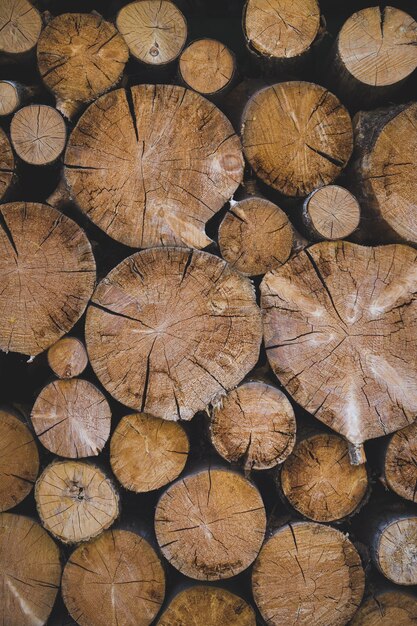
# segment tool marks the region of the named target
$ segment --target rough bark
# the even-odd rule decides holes
[[[213,39],[206,38],[193,41],[182,53],[179,62],[179,70],[182,79],[187,86],[204,95],[214,95],[226,89],[232,82],[235,71],[235,57],[225,44]]]
[[[129,246],[146,247],[174,244],[202,248],[211,243],[204,230],[206,222],[229,200],[240,183],[243,175],[243,158],[239,140],[227,118],[211,103],[195,92],[178,86],[158,85],[139,85],[127,90],[120,89],[102,97],[87,109],[70,136],[65,157],[65,176],[75,201],[93,222],[113,238]]]
[[[0,7],[0,53],[7,56],[5,58],[19,60],[33,50],[37,44],[42,28],[42,22],[41,17],[37,9],[27,0],[2,0]]]
[[[310,522],[298,522],[283,526],[265,543],[254,565],[252,576],[252,584],[255,601],[263,617],[270,626],[304,626],[344,626],[354,614],[360,603],[363,595],[365,579],[360,557],[353,545],[344,534],[330,527]]]
[[[52,462],[40,476],[35,487],[35,496],[38,513],[45,528],[64,543],[76,543],[89,540],[111,526],[119,514],[119,496],[113,485],[103,472],[97,467],[89,463],[69,460]]]
[[[257,489],[247,480],[237,473],[222,469],[210,469],[189,475],[170,486],[159,500],[155,515],[155,530],[158,542],[164,556],[174,567],[187,576],[201,580],[218,580],[234,576],[247,568],[257,556],[264,538],[266,522],[265,511],[261,497]]]
[[[378,516],[377,513],[370,523],[371,537],[370,541],[371,555],[375,565],[386,578],[398,585],[417,585],[417,516],[405,513],[388,512]]]
[[[51,346],[48,350],[47,355],[48,365],[56,376],[61,379],[67,379],[79,376],[85,369],[88,363],[88,356],[84,345],[81,340],[75,337],[64,337]]]
[[[31,203],[16,202],[2,205],[0,210],[0,349],[35,356],[50,346],[71,329],[82,315],[93,290],[96,276],[94,259],[89,241],[77,224],[56,210],[46,205]]]
[[[110,451],[110,459],[112,470],[118,480],[125,488],[138,493],[151,491],[162,487],[176,479],[183,470],[187,460],[189,449],[189,441],[186,433],[180,424],[165,421],[147,414],[146,413],[128,415],[122,418],[112,435]]]
[[[417,621],[417,600],[415,596],[400,590],[393,590],[374,592],[361,606],[350,623],[350,626],[410,626]]]
[[[417,503],[417,424],[415,421],[413,424],[395,433],[390,439],[385,452],[383,473],[385,481],[389,488],[403,498]]]
[[[163,601],[165,590],[165,574],[159,558],[151,546],[141,535],[125,530],[113,530],[106,532],[86,545],[76,548],[69,558],[65,567],[62,580],[62,592],[64,601],[71,615],[80,626],[148,626],[154,619]]]
[[[309,235],[314,241],[323,240],[334,240],[347,238],[356,230],[359,225],[360,219],[360,207],[358,202],[354,195],[346,189],[337,185],[325,185],[312,192],[306,199],[303,206],[303,220]]]
[[[4,131],[0,127],[0,200],[3,199],[13,183],[15,171],[15,161],[12,149],[8,138]]]
[[[18,156],[24,161],[32,165],[48,165],[57,160],[64,150],[66,141],[66,126],[64,120],[58,111],[52,107],[44,105],[30,105],[21,109],[15,113],[10,126],[11,142]]]

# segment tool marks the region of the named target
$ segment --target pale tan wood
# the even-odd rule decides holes
[[[112,470],[118,480],[125,488],[135,492],[146,492],[158,489],[176,479],[182,471],[186,463],[189,451],[189,442],[186,432],[180,424],[166,421],[144,413],[127,415],[121,419],[112,436],[110,450],[110,459]]]
[[[0,116],[4,116],[11,115],[19,107],[20,101],[18,90],[16,86],[13,82],[5,80],[1,80],[0,83]]]
[[[5,195],[10,188],[14,178],[15,166],[15,160],[9,140],[5,132],[0,127],[0,200],[4,198]]]
[[[384,464],[384,477],[388,487],[400,496],[405,499],[417,502],[417,421],[412,424],[393,434],[389,442],[385,453]]]
[[[398,517],[398,519],[394,518],[378,530],[373,553],[375,563],[384,576],[393,582],[400,585],[417,585],[417,517],[410,515]]]
[[[42,27],[42,22],[41,17],[37,9],[27,0],[2,0],[0,4],[0,53],[12,55],[21,55],[29,52],[34,49],[38,41]]]
[[[157,622],[157,626],[217,626],[221,625],[234,626],[256,626],[256,619],[254,610],[245,600],[225,589],[211,586],[196,585],[180,592],[173,598]]]
[[[96,276],[94,259],[89,241],[77,224],[58,211],[46,205],[31,203],[17,202],[0,206],[0,349],[35,356],[50,346],[71,329],[82,315],[93,290]]]
[[[320,433],[303,439],[297,443],[292,454],[287,458],[282,467],[280,475],[280,482],[283,493],[293,507],[300,513],[311,520],[319,522],[327,522],[336,521],[348,516],[355,512],[362,502],[368,490],[368,480],[367,471],[364,465],[351,465],[348,452],[348,445],[341,437]]]
[[[268,469],[284,461],[291,452],[295,443],[296,424],[293,408],[284,394],[278,389],[266,383],[255,381],[242,384],[227,394],[213,410],[210,428],[212,443],[220,455],[230,462],[243,462],[245,470],[258,469]]]
[[[372,594],[360,607],[350,623],[350,626],[412,626],[417,620],[417,601],[416,597],[406,592],[393,590],[394,591],[386,591]]]
[[[294,235],[291,223],[287,216],[278,206],[267,200],[258,196],[253,196],[237,202],[232,202],[229,210],[221,222],[219,229],[219,245],[222,256],[232,267],[246,275],[259,275],[280,266],[287,261],[291,253],[294,239]]]
[[[66,125],[60,113],[52,107],[44,105],[29,105],[16,112],[11,122],[10,131],[12,144],[19,158],[32,165],[47,165],[58,159],[64,149],[66,141]]]
[[[171,85],[137,85],[128,90],[120,89],[105,95],[89,107],[70,136],[65,157],[65,176],[73,196],[80,208],[98,226],[114,239],[133,247],[148,247],[174,244],[202,248],[211,243],[205,232],[205,224],[231,197],[241,181],[243,174],[243,159],[240,142],[227,118],[211,103],[195,92]]]
[[[204,252],[179,248],[153,248],[135,254],[121,262],[97,287],[87,313],[85,335],[90,362],[101,383],[120,402],[137,410],[169,420],[190,420],[198,410],[202,410],[239,383],[257,362],[262,332],[260,311],[256,304],[253,285],[219,258]]]
[[[255,601],[263,617],[270,626],[338,626],[344,626],[354,614],[360,603],[364,592],[365,578],[360,557],[354,546],[344,534],[332,527],[310,522],[298,522],[280,527],[264,545],[254,565],[252,576],[252,585]]]
[[[47,621],[52,609],[59,588],[61,575],[61,567],[59,551],[53,540],[38,523],[24,516],[8,513],[0,513],[0,603],[2,622],[5,626],[43,626]]]
[[[59,340],[48,349],[47,356],[49,366],[58,378],[65,379],[76,377],[80,375],[85,369],[88,363],[88,356],[84,345],[81,340],[75,337],[65,337]]]
[[[183,15],[173,2],[166,0],[139,0],[126,5],[119,12],[116,19],[117,27],[127,43],[131,55],[138,60],[149,65],[161,65],[171,62],[177,58],[185,44],[187,36],[187,24]]]
[[[265,511],[261,497],[255,486],[239,474],[223,469],[212,469],[198,472],[182,479],[170,486],[160,498],[155,513],[155,530],[158,542],[164,556],[174,567],[187,576],[201,580],[218,580],[231,577],[245,570],[255,559],[260,549],[264,538],[266,522]]]
[[[42,389],[36,400],[31,413],[32,424],[41,443],[50,451],[59,456],[71,458],[80,458],[98,455],[109,438],[111,422],[111,410],[105,397],[96,386],[85,380],[75,378],[70,380],[58,380],[50,383]]]
[[[159,558],[149,543],[138,534],[124,530],[106,531],[99,537],[86,544],[76,548],[69,558],[65,567],[62,580],[62,595],[69,612],[80,626],[148,626],[154,619],[163,601],[165,590],[165,575]]]
[[[336,240],[345,238],[352,234],[359,225],[360,217],[360,207],[358,202],[354,195],[346,189],[338,185],[325,185],[312,192],[306,199],[303,206],[303,220],[311,234],[316,239]]]
[[[312,83],[296,81],[275,84],[260,90],[251,97],[243,112],[242,123],[242,142],[246,158],[257,175],[266,183],[287,196],[300,196],[307,195],[319,186],[331,183],[341,172],[351,156],[353,144],[352,123],[348,112],[335,96],[323,87]]]
[[[206,38],[197,40],[191,43],[182,53],[179,60],[179,68],[181,76],[185,83],[191,88],[203,94],[215,94],[226,88],[230,83],[233,77],[235,70],[235,61],[234,56],[225,44],[213,39]]]
[[[384,435],[404,427],[414,421],[417,408],[416,307],[414,297],[416,270],[416,252],[410,247],[397,244],[374,248],[343,242],[322,242],[302,251],[283,266],[266,275],[261,285],[261,307],[264,312],[264,339],[269,362],[276,375],[296,401],[320,420],[358,446],[365,440]]]
[[[64,543],[76,543],[89,540],[111,526],[119,514],[119,496],[113,485],[101,469],[89,463],[78,461],[64,460],[54,462],[47,466],[37,481],[35,488],[35,496],[38,513],[45,528]]]
[[[39,471],[39,453],[32,434],[22,419],[9,410],[0,410],[0,511],[6,511],[21,502],[31,492]]]

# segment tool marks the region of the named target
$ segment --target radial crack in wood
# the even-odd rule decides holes
[[[415,596],[402,591],[393,590],[374,593],[362,604],[350,623],[350,626],[410,626],[417,622],[417,600]]]
[[[373,545],[373,557],[378,568],[384,576],[393,582],[399,585],[417,585],[417,517],[412,515],[406,515],[396,518],[395,516],[387,523],[382,523],[376,534],[375,542]]]
[[[8,138],[5,132],[0,127],[0,200],[3,199],[6,193],[9,189],[13,181],[15,169],[15,161],[12,149]]]
[[[385,453],[384,466],[384,477],[389,488],[403,498],[417,503],[417,421],[413,424],[393,434],[389,442]]]
[[[332,240],[343,239],[351,235],[359,225],[360,217],[360,206],[354,195],[346,189],[337,185],[326,185],[312,192],[306,199],[303,206],[303,220],[312,238],[316,240],[321,239]]]
[[[15,84],[10,81],[2,80],[0,83],[0,116],[6,116],[11,114],[18,108],[20,101],[18,90]]]
[[[185,83],[191,88],[203,94],[215,94],[226,88],[230,83],[233,77],[235,70],[235,61],[234,56],[227,47],[226,45],[217,40],[205,38],[194,41],[185,49],[181,55],[179,62],[179,68],[181,76]]]
[[[44,105],[30,105],[19,110],[13,117],[10,128],[12,144],[18,156],[23,160],[32,165],[47,165],[57,160],[65,148],[66,138],[66,126],[64,120],[58,111],[52,107]]]
[[[47,354],[48,365],[56,376],[62,379],[66,379],[79,376],[85,369],[88,363],[88,358],[86,350],[83,343],[75,337],[64,337],[50,347]]]
[[[34,49],[38,41],[42,27],[42,22],[41,17],[37,9],[27,0],[2,0],[0,4],[0,53],[12,55],[19,55],[27,53]]]

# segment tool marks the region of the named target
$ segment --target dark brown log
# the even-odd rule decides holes
[[[0,200],[3,199],[10,188],[13,182],[15,170],[15,161],[12,149],[8,138],[4,131],[0,128]]]
[[[321,240],[334,240],[347,238],[355,231],[359,224],[360,218],[360,206],[354,195],[349,191],[338,185],[325,185],[312,192],[305,200],[303,206],[303,220],[306,227],[311,238],[316,241]]]
[[[228,49],[226,45],[217,40],[205,38],[194,41],[183,51],[179,60],[179,70],[182,79],[187,86],[204,95],[214,95],[225,90],[231,84],[235,71],[235,58],[232,52]]]
[[[413,424],[395,433],[390,439],[385,452],[383,473],[385,481],[388,487],[400,496],[417,503],[417,424],[415,421]]]
[[[417,620],[417,598],[409,593],[401,590],[393,590],[373,592],[371,596],[362,604],[350,623],[350,626],[412,626]]]
[[[81,340],[75,337],[64,337],[51,346],[47,353],[48,364],[54,373],[58,378],[65,379],[76,377],[80,375],[85,369],[88,363],[88,356],[84,345]]]
[[[41,17],[37,9],[27,0],[2,0],[0,4],[0,54],[5,56],[9,59],[19,60],[32,51],[36,47],[42,28],[42,22]]]
[[[10,126],[11,142],[18,156],[24,161],[32,165],[48,165],[57,160],[63,151],[66,143],[66,125],[60,113],[52,107],[44,105],[31,105],[21,109],[15,113]]]

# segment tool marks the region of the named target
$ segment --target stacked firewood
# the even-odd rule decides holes
[[[90,0],[0,0],[0,626],[256,626],[407,626],[417,621],[417,386],[417,108],[417,7],[406,0],[382,7],[311,0]]]

